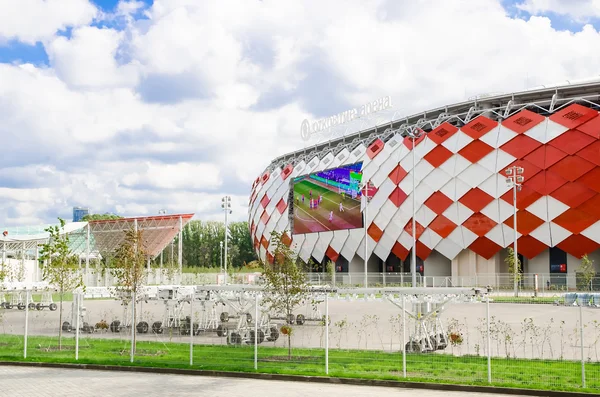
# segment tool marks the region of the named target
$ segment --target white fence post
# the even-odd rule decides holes
[[[580,321],[580,342],[581,362],[581,366],[582,388],[586,388],[585,364],[584,349],[584,338],[583,311],[583,301],[579,301]]]
[[[258,293],[259,292],[255,293],[255,316],[254,337],[254,369],[257,370],[258,368],[258,330],[259,315],[258,302]]]
[[[194,327],[194,320],[193,303],[195,296],[195,289],[193,289],[191,294],[190,305],[190,347],[189,345],[190,351],[190,366],[194,365],[193,364],[193,349]]]
[[[406,339],[405,335],[406,331],[405,300],[405,295],[402,295],[402,349],[403,371],[403,377],[405,378],[407,377],[406,366]]]
[[[130,357],[130,361],[132,364],[134,360],[135,346],[135,334],[136,330],[135,317],[135,294],[132,290],[131,295],[132,293],[131,306],[132,310],[131,317],[131,342]]]
[[[487,365],[488,383],[492,383],[491,368],[491,348],[490,325],[490,320],[489,297],[489,292],[486,296],[486,323],[487,333],[486,337],[487,341]]]
[[[79,355],[79,335],[80,321],[81,305],[82,293],[78,292],[73,296],[73,297],[75,301],[76,321],[76,323],[75,348],[75,360],[78,361]]]
[[[31,291],[27,290],[26,296],[25,313],[25,320],[24,341],[24,349],[23,358],[27,358],[28,335],[28,327],[29,307],[29,303],[31,299]]]
[[[329,372],[329,295],[330,294],[326,293],[325,304],[325,372],[327,376]]]

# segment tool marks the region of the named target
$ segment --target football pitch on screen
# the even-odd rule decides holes
[[[303,180],[294,184],[294,219],[293,234],[298,234],[318,232],[339,230],[359,228],[363,228],[363,221],[359,199],[354,199],[349,195],[339,193],[335,187],[327,187],[317,182],[307,180]],[[311,192],[313,200],[318,200],[320,194],[322,197],[321,203],[314,208],[310,208]],[[340,210],[340,202],[343,206]],[[301,199],[304,194],[304,201]]]

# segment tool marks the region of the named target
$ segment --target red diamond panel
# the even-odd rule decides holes
[[[459,151],[458,153],[472,163],[476,163],[481,159],[494,150],[494,149],[485,143],[479,140],[475,140],[469,144]]]
[[[483,214],[481,213],[475,213],[469,217],[462,225],[480,237],[484,236],[493,228],[497,225],[497,223]]]
[[[546,118],[543,116],[528,110],[523,110],[508,118],[502,122],[502,126],[507,128],[519,134],[521,134],[527,131],[542,122]]]
[[[277,203],[276,207],[279,213],[282,214],[284,213],[287,207],[287,203],[282,199],[279,199],[281,200]]]
[[[575,154],[578,156],[599,166],[600,166],[600,141],[596,141]]]
[[[583,183],[585,185],[589,188],[599,193],[600,193],[600,167],[595,167],[594,169],[588,172],[579,178],[577,182]]]
[[[572,235],[557,245],[561,249],[566,252],[580,259],[585,255],[593,252],[600,247],[600,245],[592,240],[585,237],[581,235]]]
[[[331,246],[329,246],[326,251],[325,254],[331,261],[335,262],[339,259],[339,255],[341,255],[335,251]]]
[[[448,237],[457,226],[457,225],[443,215],[439,215],[429,224],[429,228],[435,232],[443,238]]]
[[[574,129],[565,132],[554,139],[548,143],[548,144],[565,152],[572,155],[589,145],[596,140],[589,135]]]
[[[397,257],[403,261],[406,259],[409,253],[409,250],[408,250],[398,242],[396,242],[392,248],[391,252]]]
[[[523,167],[523,171],[522,175],[526,181],[532,178],[542,170],[525,160],[521,159],[515,161],[507,166],[502,172],[501,170],[501,174],[504,178],[506,175],[505,170],[509,168],[515,166]]]
[[[473,188],[460,198],[458,201],[470,209],[474,212],[478,212],[485,208],[492,200],[493,202],[493,197],[478,188]]]
[[[454,154],[442,145],[438,145],[426,155],[425,154],[424,159],[436,168],[440,166],[450,158]]]
[[[404,144],[408,149],[412,150],[413,147],[412,138],[408,137],[405,137],[403,141]],[[424,137],[428,134],[422,134],[420,137],[415,140],[415,146],[417,146],[426,138]]]
[[[283,234],[281,240],[282,243],[289,247],[290,247],[292,243],[292,239],[286,232],[284,233]]]
[[[540,168],[545,169],[550,167],[557,162],[563,159],[567,154],[560,150],[552,146],[548,145],[543,145],[537,149],[526,156],[525,159],[534,165]]]
[[[438,215],[443,213],[453,202],[453,201],[445,195],[439,191],[436,191],[426,200],[424,204]]]
[[[566,127],[571,129],[576,127],[590,120],[598,115],[598,112],[594,110],[584,106],[577,104],[573,104],[569,106],[550,116],[550,120],[551,120]]]
[[[274,263],[274,259],[275,259],[272,253],[268,252],[266,254],[268,263],[272,264]]]
[[[479,116],[473,120],[466,125],[460,128],[464,133],[474,139],[479,139],[493,129],[498,123],[484,116]]]
[[[292,173],[293,169],[293,165],[292,164],[288,164],[282,171],[281,176],[283,180],[286,180],[288,176]]]
[[[369,227],[367,231],[368,235],[376,242],[379,242],[383,234],[383,231],[374,223],[372,223]]]
[[[518,159],[523,158],[527,155],[532,152],[536,149],[541,146],[541,143],[536,140],[531,138],[526,135],[518,135],[500,147],[500,149],[510,154]]]
[[[523,185],[521,191],[517,192],[517,209],[523,210],[536,201],[542,196],[534,190],[524,185]],[[512,189],[501,196],[501,199],[513,206],[513,193]]]
[[[425,229],[419,222],[415,222],[416,228],[416,236],[417,240],[421,236]],[[410,235],[412,236],[412,217],[405,226],[404,230]]]
[[[542,195],[547,195],[554,191],[566,183],[568,181],[551,172],[547,171],[542,171],[530,179],[525,181],[524,184]]]
[[[517,211],[517,231],[523,235],[527,235],[544,223],[544,221],[536,216],[525,210]],[[514,226],[514,218],[509,216],[503,223],[511,228],[515,227]]]
[[[474,241],[468,248],[472,251],[486,259],[492,258],[496,253],[500,251],[502,247],[501,247],[494,242],[485,237],[480,237]]]
[[[597,221],[597,219],[582,211],[574,208],[570,208],[559,216],[551,221],[566,229],[574,234],[579,234]]]
[[[584,203],[576,208],[588,214],[593,216],[597,219],[600,219],[600,195],[595,195],[594,197],[584,202]]]
[[[383,150],[384,146],[384,142],[380,139],[376,139],[369,147],[366,152],[366,153],[371,160],[375,157]]]
[[[262,184],[264,184],[269,180],[270,176],[270,175],[269,171],[267,171],[262,175],[261,180]]]
[[[577,182],[569,182],[564,185],[555,191],[550,194],[554,198],[573,208],[577,207],[594,196],[597,193],[587,188],[584,184]]]
[[[269,220],[270,216],[266,211],[263,211],[263,213],[260,218],[261,221],[265,224],[267,224],[268,220]]]
[[[421,242],[417,240],[416,245],[416,253],[417,257],[423,260],[426,260],[431,253],[433,251]]]
[[[409,174],[399,165],[397,165],[388,176],[392,182],[397,185]]]
[[[267,239],[263,236],[262,236],[260,244],[266,249],[268,249],[269,243]]]
[[[548,246],[536,239],[531,236],[523,236],[518,239],[517,249],[518,253],[524,256],[529,259],[532,259],[541,253],[545,250],[549,248]]]
[[[392,203],[397,207],[398,207],[408,198],[407,194],[403,192],[403,190],[398,187],[396,187],[394,191],[390,194],[389,198]]]
[[[568,156],[558,162],[549,169],[551,172],[555,173],[565,179],[570,181],[574,181],[593,169],[595,165],[577,156]]]
[[[260,245],[260,241],[258,240],[256,236],[254,236],[254,248],[257,249],[258,249],[259,245]]]
[[[597,139],[600,139],[600,117],[596,116],[589,121],[577,127],[578,130],[583,132]]]
[[[270,200],[266,193],[261,200],[260,202],[263,208],[264,208],[269,204]]]
[[[436,128],[427,134],[430,140],[439,145],[440,145],[449,138],[455,134],[458,130],[458,128],[452,125],[447,122],[444,122]]]

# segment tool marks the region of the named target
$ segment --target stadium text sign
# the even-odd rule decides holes
[[[345,111],[336,115],[315,121],[311,123],[306,118],[301,125],[301,135],[304,140],[308,140],[310,136],[337,125],[340,125],[382,110],[392,107],[390,95],[353,109]]]

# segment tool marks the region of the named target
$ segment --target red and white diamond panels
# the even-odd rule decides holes
[[[291,177],[341,165],[363,161],[363,178],[370,180],[378,190],[368,205],[367,233],[368,250],[385,261],[391,253],[404,260],[412,247],[412,225],[413,195],[416,201],[417,253],[423,260],[434,250],[452,260],[464,249],[469,249],[485,258],[490,258],[513,242],[513,193],[505,182],[504,169],[514,165],[523,167],[525,180],[521,191],[517,193],[517,229],[519,252],[530,259],[551,246],[556,246],[577,257],[600,248],[600,118],[597,111],[578,104],[571,104],[548,117],[523,109],[500,123],[480,115],[460,129],[446,122],[415,141],[415,166],[413,166],[413,141],[396,135],[385,143],[378,139],[368,147],[361,145],[349,152],[345,149],[334,157],[331,153],[322,158],[316,158],[260,175],[253,183],[249,205],[249,219],[254,246],[262,259],[268,258],[270,232],[289,230],[287,202]],[[364,256],[364,228],[302,235],[285,236],[304,260],[311,258],[337,260],[341,254],[349,260],[355,255]],[[416,188],[412,187],[414,173]]]

